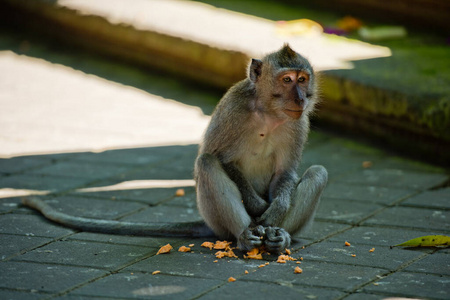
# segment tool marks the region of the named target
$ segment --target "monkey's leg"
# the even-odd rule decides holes
[[[197,158],[196,165],[197,195],[197,203],[200,213],[207,224],[214,232],[217,235],[222,238],[229,238],[232,234],[238,241],[238,245],[241,250],[248,250],[252,248],[260,246],[262,242],[259,236],[259,229],[250,229],[249,227],[252,221],[243,204],[241,195],[235,183],[231,180],[223,169],[219,160],[214,156],[210,154],[202,154]]]
[[[308,227],[308,225],[312,222],[319,203],[321,194],[327,184],[328,178],[327,170],[323,166],[315,165],[307,169],[303,175],[293,194],[291,206],[285,218],[280,226],[292,235]]]
[[[265,242],[266,247],[269,251],[276,252],[281,252],[291,244],[291,235],[307,227],[312,221],[318,206],[321,194],[327,183],[327,172],[325,168],[321,166],[312,166],[306,171],[293,192],[290,208],[281,223],[271,225],[277,227],[269,227],[265,228],[266,237]]]

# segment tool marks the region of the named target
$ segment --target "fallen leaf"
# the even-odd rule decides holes
[[[201,244],[201,247],[210,248],[208,249],[212,250],[214,246],[214,243],[210,242],[205,242]]]
[[[230,246],[232,242],[222,241],[216,241],[216,243],[215,243],[213,248],[217,250],[221,250],[223,249],[227,250],[232,249],[228,246]]]
[[[399,246],[402,247],[442,247],[449,246],[450,244],[450,238],[449,236],[439,235],[430,235],[428,236],[424,236],[416,238],[394,246],[395,247]]]
[[[370,161],[365,161],[362,163],[362,167],[364,168],[368,168],[372,167],[373,163]]]
[[[174,248],[169,244],[166,245],[161,247],[158,251],[156,255],[168,253]]]
[[[183,246],[182,246],[177,250],[180,252],[190,252],[191,250],[191,248]]]
[[[253,259],[262,260],[262,254],[260,253],[258,248],[254,248],[246,253],[248,254],[243,256],[245,257],[243,258],[248,259]]]
[[[237,257],[231,249],[227,251],[217,251],[215,254],[216,257],[219,258],[219,259],[224,257],[237,258]]]
[[[278,256],[277,263],[286,263],[286,261],[295,261],[297,260],[292,257],[288,255],[284,255],[282,254]]]
[[[185,195],[185,193],[184,189],[177,189],[175,193],[175,196],[180,197]]]

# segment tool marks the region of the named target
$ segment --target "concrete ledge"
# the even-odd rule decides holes
[[[252,51],[244,47],[234,47],[227,44],[208,43],[207,40],[196,40],[191,37],[177,36],[120,22],[112,22],[110,18],[92,13],[81,12],[77,9],[62,6],[52,1],[24,1],[0,0],[3,5],[3,14],[11,21],[19,25],[27,25],[38,30],[57,37],[65,42],[72,43],[115,57],[121,58],[140,65],[159,69],[206,84],[225,89],[244,77],[249,59],[260,51],[264,51],[265,47]],[[361,83],[346,77],[326,72],[322,76],[322,91],[324,100],[318,115],[318,121],[332,126],[339,125],[350,131],[356,131],[371,135],[393,147],[417,156],[426,155],[430,161],[450,165],[450,98],[412,96],[399,91],[380,88],[369,83]],[[325,43],[322,39],[316,43]],[[254,49],[259,47],[250,44]],[[336,42],[336,49],[340,46]],[[415,146],[411,147],[412,141]]]

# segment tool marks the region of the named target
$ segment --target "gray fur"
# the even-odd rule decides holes
[[[203,140],[195,167],[195,177],[197,184],[197,201],[199,210],[209,227],[219,236],[225,238],[232,236],[237,239],[239,247],[244,251],[263,244],[271,251],[280,252],[290,245],[291,239],[290,235],[299,231],[310,223],[318,206],[320,195],[327,182],[327,173],[324,167],[314,166],[307,170],[301,179],[298,175],[297,170],[309,130],[309,115],[314,108],[317,95],[313,70],[308,61],[285,44],[282,49],[250,64],[248,78],[236,84],[226,93],[217,106]],[[295,78],[296,82],[281,82],[286,73],[290,76],[304,76],[307,80]],[[285,112],[285,109],[304,111],[299,118],[296,113]]]

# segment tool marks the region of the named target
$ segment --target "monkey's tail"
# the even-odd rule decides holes
[[[110,220],[95,219],[72,216],[58,211],[40,199],[36,198],[23,198],[22,201],[23,204],[38,211],[51,221],[61,224],[65,226],[83,231],[114,234],[125,235],[150,236],[173,236],[196,237],[205,237],[214,236],[213,231],[206,225],[204,221],[187,222],[179,223],[158,223],[126,222]]]

